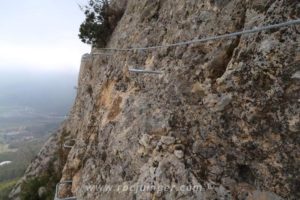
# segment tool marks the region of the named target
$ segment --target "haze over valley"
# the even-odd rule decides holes
[[[1,184],[12,183],[23,174],[27,166],[37,153],[51,133],[55,131],[66,117],[73,103],[76,94],[77,72],[55,71],[42,71],[6,69],[0,68],[0,194],[1,192]]]

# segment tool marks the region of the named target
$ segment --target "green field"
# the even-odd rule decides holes
[[[0,184],[5,186],[11,181],[23,176],[26,169],[32,160],[37,154],[40,149],[49,136],[49,134],[55,130],[58,126],[61,120],[60,118],[54,117],[50,115],[44,115],[34,111],[28,108],[16,107],[8,107],[0,106],[0,163],[6,161],[11,161],[11,163],[6,165],[0,166]],[[4,193],[4,191],[0,191],[0,194]],[[8,186],[3,189],[7,190]]]
[[[17,183],[18,179],[15,179],[7,181],[1,183],[0,181],[0,200],[7,200],[8,198],[9,193],[15,184]]]
[[[10,152],[14,152],[18,150],[16,149],[10,149],[8,144],[5,144],[1,143],[1,140],[0,142],[0,155],[1,153]]]
[[[45,140],[38,140],[34,141],[26,142],[21,142],[15,145],[21,147],[17,150],[18,151],[1,153],[0,156],[0,162],[7,161],[12,161],[12,163],[7,165],[0,166],[0,184],[7,181],[20,177],[23,175],[27,167],[31,161],[35,156],[43,144]]]

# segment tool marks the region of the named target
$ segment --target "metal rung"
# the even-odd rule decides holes
[[[55,196],[54,200],[77,200],[77,198],[73,196],[74,197],[59,198],[58,195],[59,190],[59,186],[65,184],[72,184],[72,181],[65,181],[58,183],[56,186]]]
[[[158,71],[146,70],[136,69],[132,68],[128,70],[131,72],[138,73],[143,73],[158,74],[162,74],[162,72]]]
[[[72,141],[74,141],[74,145],[70,145],[66,144],[67,142],[65,142],[63,146],[64,148],[68,148],[71,149],[75,144],[76,140],[71,140],[68,142]]]
[[[291,78],[294,79],[300,79],[300,71],[297,71],[297,72],[293,74]]]

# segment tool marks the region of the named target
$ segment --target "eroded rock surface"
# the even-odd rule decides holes
[[[300,84],[298,76],[300,68],[300,26],[292,26],[234,38],[189,45],[145,51],[115,52],[112,56],[104,55],[85,55],[82,61],[77,98],[69,118],[62,127],[70,138],[76,140],[74,147],[66,152],[67,156],[63,161],[62,180],[73,180],[72,190],[79,200],[110,199],[183,199],[240,199],[300,199],[300,146],[299,102],[300,96]],[[109,46],[121,48],[159,45],[237,31],[285,21],[300,17],[300,2],[293,0],[274,0],[268,1],[228,0],[224,1],[210,0],[129,0],[126,6],[126,11],[111,39]],[[33,173],[38,175],[42,165],[59,151],[61,130],[53,139],[57,144],[48,143],[27,171],[27,175]],[[142,185],[170,187],[167,191],[152,190],[141,192],[126,190],[126,186],[138,187]],[[129,66],[161,71],[161,75],[134,74],[128,71]],[[114,190],[110,192],[100,191],[99,186],[121,187],[124,191]],[[201,186],[203,190],[189,190],[181,186]]]

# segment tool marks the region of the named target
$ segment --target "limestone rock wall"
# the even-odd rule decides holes
[[[138,199],[142,200],[159,199],[300,199],[300,176],[299,117],[300,81],[297,73],[300,69],[299,26],[292,26],[230,39],[145,51],[113,52],[113,55],[88,55],[82,60],[78,92],[75,104],[69,118],[62,127],[68,134],[64,140],[76,139],[76,143],[71,150],[64,150],[67,156],[63,161],[62,180],[73,180],[72,191],[81,200],[104,199]],[[222,34],[285,21],[300,18],[300,2],[293,0],[227,0],[223,1],[213,0],[128,0],[125,13],[114,33],[108,47],[125,48],[165,44]],[[123,188],[127,186],[138,187],[143,185],[156,188],[160,186],[169,187],[169,191],[151,190],[137,193]],[[161,71],[161,75],[134,74],[127,70],[131,67]],[[182,190],[181,186],[200,186],[202,190]],[[109,192],[101,191],[100,186],[113,186],[113,190]],[[38,168],[36,160],[28,170],[33,171]],[[60,146],[51,145],[58,151]],[[125,190],[120,192],[117,187]]]

